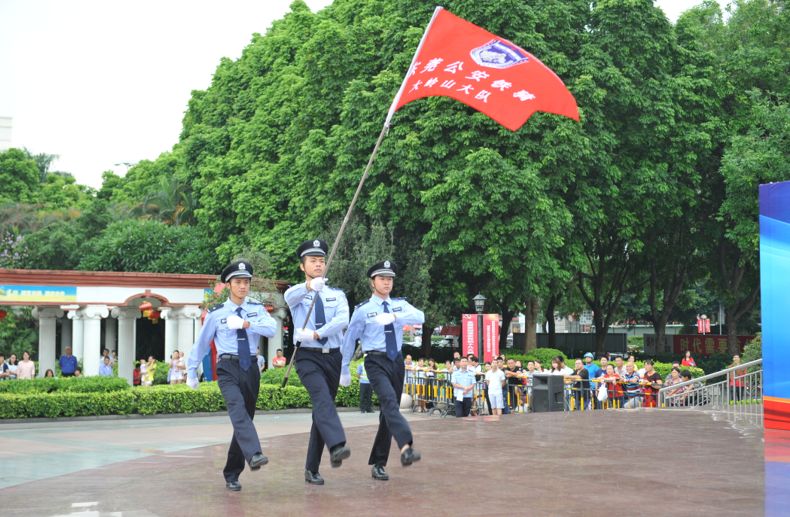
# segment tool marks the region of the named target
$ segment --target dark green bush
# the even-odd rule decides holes
[[[185,385],[141,387],[133,389],[136,405],[136,413],[148,415],[155,414],[210,412],[225,410],[225,404],[216,383],[201,383],[199,390],[193,390]]]
[[[136,407],[136,400],[132,390],[125,391],[81,393],[69,392],[18,394],[0,393],[0,418],[66,417],[96,415],[106,415],[115,414],[120,415],[133,413]]]
[[[43,379],[38,384],[41,391],[9,392],[0,393],[0,419],[89,416],[114,414],[121,415],[137,413],[146,415],[224,411],[225,404],[216,382],[202,383],[197,391],[185,385],[141,387],[130,388],[121,378],[124,388],[111,391],[86,391],[66,390],[46,392],[47,383],[59,380]],[[310,398],[305,388],[300,386],[289,386],[282,390],[280,385],[261,384],[257,407],[261,410],[275,410],[310,407]],[[338,406],[354,407],[358,405],[359,389],[358,380],[354,378],[350,387],[341,387],[336,398]],[[106,383],[107,378],[84,378]],[[1,384],[18,384],[26,381],[9,381]],[[86,385],[81,389],[89,389],[88,383],[74,383]],[[31,387],[37,383],[30,381]]]
[[[261,383],[281,386],[287,368],[269,368],[261,374]],[[289,376],[288,386],[303,386],[295,368],[293,368]]]
[[[112,377],[100,377],[95,377],[38,378],[27,380],[17,380],[0,382],[0,393],[47,393],[60,392],[83,393],[95,393],[110,392],[131,389],[124,378]]]

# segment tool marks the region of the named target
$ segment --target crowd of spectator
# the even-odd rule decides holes
[[[656,407],[658,403],[658,392],[663,387],[678,386],[665,392],[672,406],[686,406],[688,394],[694,389],[695,384],[683,383],[692,379],[689,368],[697,366],[689,351],[681,360],[673,363],[672,368],[664,379],[656,370],[652,360],[645,360],[639,368],[634,356],[620,357],[601,356],[597,365],[593,353],[587,353],[580,359],[573,360],[573,367],[568,366],[562,356],[552,357],[550,365],[543,365],[540,361],[530,360],[525,363],[501,355],[491,362],[480,363],[473,354],[463,357],[456,351],[454,358],[440,366],[432,359],[419,359],[415,362],[409,354],[404,359],[406,370],[405,385],[421,384],[428,386],[426,393],[434,393],[431,388],[437,380],[446,381],[452,388],[453,403],[456,416],[467,416],[480,411],[472,401],[475,395],[484,400],[489,413],[494,415],[532,411],[530,401],[535,374],[563,375],[566,409],[584,409]],[[734,371],[729,380],[733,400],[743,399],[746,369]],[[431,403],[430,397],[418,397],[416,404],[418,411],[426,411]],[[731,368],[740,364],[740,357],[735,354]],[[407,386],[405,392],[415,392]]]

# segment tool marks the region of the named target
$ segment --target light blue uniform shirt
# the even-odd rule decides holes
[[[108,377],[113,375],[113,369],[112,364],[106,365],[105,365],[103,361],[102,361],[99,367],[99,376],[104,376]]]
[[[342,344],[342,333],[349,323],[349,309],[347,299],[342,290],[326,286],[320,292],[308,291],[305,282],[291,287],[285,292],[284,297],[290,309],[294,328],[301,328],[305,321],[305,317],[315,295],[318,294],[321,298],[324,307],[325,323],[321,329],[316,330],[315,320],[316,312],[314,307],[307,324],[304,328],[315,331],[321,338],[327,338],[326,344],[322,344],[318,341],[310,341],[301,343],[300,347],[311,348],[340,348]]]
[[[199,365],[210,349],[210,344],[213,338],[218,354],[238,354],[237,330],[229,328],[227,322],[227,316],[236,315],[236,310],[239,306],[228,299],[224,303],[211,308],[206,317],[197,340],[192,348],[188,359],[187,366],[189,376],[196,376],[196,371]],[[246,330],[250,348],[249,353],[251,357],[256,357],[259,337],[273,337],[278,325],[261,303],[247,297],[241,305],[241,317],[251,324]]]
[[[356,346],[356,340],[360,339],[362,343],[362,350],[366,352],[373,351],[386,352],[385,327],[375,322],[373,318],[384,312],[383,305],[384,300],[374,294],[369,300],[357,306],[352,316],[346,333],[344,337],[342,350],[343,360],[342,372],[347,372]],[[387,298],[389,312],[395,315],[396,319],[393,323],[398,351],[402,349],[403,333],[403,326],[421,324],[425,321],[424,313],[410,304],[404,298]]]
[[[454,371],[451,377],[451,384],[458,384],[464,387],[473,386],[475,383],[475,374],[467,369],[459,369]],[[454,388],[454,396],[456,399],[463,393],[463,398],[471,398],[473,395],[472,390],[464,394],[462,389]]]

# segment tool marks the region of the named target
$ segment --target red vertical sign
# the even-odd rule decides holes
[[[491,362],[499,353],[499,334],[500,330],[499,319],[499,314],[484,314],[484,333],[484,355],[483,362]]]
[[[462,355],[467,356],[470,354],[477,355],[478,351],[477,347],[478,331],[477,314],[462,314]]]

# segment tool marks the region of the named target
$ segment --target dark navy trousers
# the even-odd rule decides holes
[[[338,391],[342,360],[342,354],[336,348],[325,354],[319,349],[300,348],[296,354],[295,367],[302,383],[309,393],[313,407],[312,416],[312,423],[309,440],[305,468],[313,473],[318,472],[320,464],[324,446],[329,450],[338,445],[344,445],[347,441],[335,404],[335,398]]]
[[[220,359],[217,364],[218,385],[223,396],[233,428],[233,434],[227,457],[227,461],[223,471],[226,481],[237,481],[246,464],[255,454],[261,452],[261,445],[253,421],[260,385],[260,372],[257,367],[257,359],[252,357],[250,366],[246,371],[242,370],[237,360],[227,359]]]
[[[371,386],[379,398],[380,406],[380,422],[369,459],[369,464],[386,466],[393,436],[399,447],[412,444],[412,434],[408,423],[400,412],[400,402],[403,389],[405,372],[403,360],[400,354],[392,361],[383,353],[369,352],[365,359],[365,367]]]

